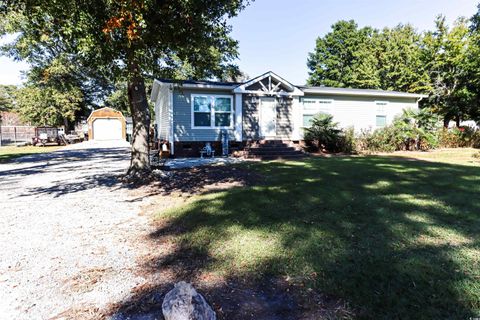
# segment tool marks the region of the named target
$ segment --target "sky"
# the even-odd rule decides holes
[[[392,27],[400,23],[411,23],[420,31],[433,29],[435,17],[439,14],[445,15],[450,25],[457,18],[461,16],[471,17],[477,10],[478,1],[467,0],[325,0],[256,0],[237,16],[230,21],[233,28],[232,37],[239,41],[239,59],[237,63],[242,71],[246,72],[251,78],[268,71],[273,71],[294,84],[304,84],[308,76],[308,71],[306,64],[308,53],[313,51],[316,38],[329,32],[332,24],[339,20],[345,20],[354,19],[361,27],[369,25],[375,28]],[[28,69],[28,64],[15,62],[5,57],[0,57],[0,84],[21,84],[23,80],[20,72]]]

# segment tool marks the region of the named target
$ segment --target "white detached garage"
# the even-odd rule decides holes
[[[108,107],[105,107],[100,109],[93,111],[90,115],[87,121],[89,130],[89,140],[126,140],[126,120],[121,112]]]

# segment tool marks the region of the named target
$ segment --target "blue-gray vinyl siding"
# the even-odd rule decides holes
[[[232,112],[232,119],[233,125],[232,129],[209,128],[207,129],[192,129],[192,113],[191,98],[192,94],[219,95],[228,95],[232,97],[232,106],[235,111],[235,97],[228,91],[205,91],[186,89],[176,89],[173,93],[173,120],[175,141],[219,141],[221,138],[220,134],[222,130],[227,130],[229,135],[230,140],[235,140],[235,114]]]

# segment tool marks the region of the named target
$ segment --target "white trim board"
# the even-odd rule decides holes
[[[234,117],[234,111],[233,96],[229,95],[207,94],[196,93],[190,95],[191,115],[191,129],[209,130],[216,129],[233,129]],[[205,97],[222,98],[226,98],[230,99],[230,112],[223,112],[225,111],[218,112],[214,110],[214,107],[211,108],[210,113],[211,117],[210,118],[210,127],[202,126],[199,127],[194,125],[194,97]],[[230,126],[214,126],[215,118],[215,113],[230,113]]]

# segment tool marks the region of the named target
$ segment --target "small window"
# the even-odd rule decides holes
[[[232,126],[232,98],[229,96],[217,96],[195,95],[192,97],[193,113],[192,120],[194,128],[207,128],[230,127]]]
[[[381,113],[385,112],[385,107],[390,103],[387,101],[375,101],[376,106],[377,108],[377,112],[383,112]]]
[[[385,127],[386,125],[386,116],[382,115],[377,115],[376,118],[376,126],[379,127]]]
[[[316,113],[321,112],[328,113],[330,112],[330,108],[333,103],[333,100],[329,99],[322,99],[304,98],[303,100],[304,110],[309,111],[315,112]]]
[[[311,115],[309,114],[307,115],[303,115],[303,127],[310,127],[312,123],[313,118],[314,120],[315,115]]]

